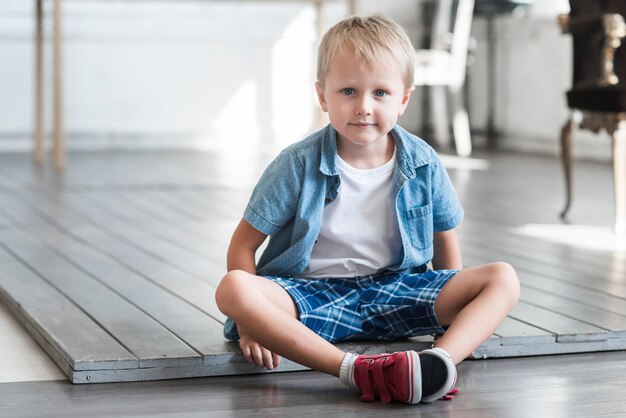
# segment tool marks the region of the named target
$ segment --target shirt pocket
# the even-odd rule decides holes
[[[412,208],[405,212],[406,225],[407,234],[410,240],[411,246],[420,250],[428,248],[432,246],[433,234],[433,221],[432,204],[428,204],[423,206]]]

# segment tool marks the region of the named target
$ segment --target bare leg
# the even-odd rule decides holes
[[[338,376],[344,352],[314,333],[297,319],[298,313],[294,302],[283,288],[270,280],[238,270],[233,270],[223,278],[216,292],[216,299],[219,309],[226,315],[232,319],[260,344],[272,352],[315,370]]]
[[[435,312],[440,324],[450,326],[441,338],[437,340],[436,345],[446,350],[451,356],[454,362],[458,363],[470,354],[484,341],[491,336],[498,326],[518,300],[520,291],[518,278],[512,267],[505,263],[494,263],[466,269],[461,271],[445,285],[435,303]]]

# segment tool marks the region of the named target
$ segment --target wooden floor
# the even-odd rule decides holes
[[[73,383],[131,381],[251,373],[260,371],[244,362],[236,345],[222,340],[223,317],[214,304],[214,289],[224,272],[226,244],[241,214],[252,186],[271,156],[254,153],[239,159],[225,153],[172,152],[78,153],[70,156],[67,172],[60,174],[33,166],[27,155],[0,155],[0,298]],[[475,352],[475,357],[504,357],[626,349],[626,279],[625,244],[611,233],[612,212],[609,164],[581,163],[575,167],[576,181],[575,199],[570,224],[561,224],[556,216],[562,203],[562,181],[556,159],[545,157],[495,154],[467,160],[443,156],[465,208],[467,215],[460,230],[465,266],[498,260],[509,261],[517,270],[523,285],[522,300],[492,337]],[[429,337],[386,344],[356,343],[347,348],[362,352],[387,351],[428,345]],[[296,370],[302,367],[285,361],[282,370]]]
[[[144,382],[73,385],[67,381],[29,382],[0,384],[0,416],[13,418],[68,417],[217,417],[221,418],[262,417],[348,417],[369,418],[409,416],[499,418],[623,417],[626,410],[626,375],[623,370],[625,356],[623,352],[602,353],[499,359],[484,361],[465,361],[458,366],[460,392],[452,402],[439,401],[431,404],[408,405],[399,403],[387,404],[359,402],[357,393],[341,384],[337,378],[315,372],[278,373],[252,376],[235,376]]]

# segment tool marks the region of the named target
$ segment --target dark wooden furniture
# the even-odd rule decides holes
[[[563,31],[572,35],[573,43],[573,80],[572,87],[567,93],[567,103],[571,111],[570,116],[561,131],[561,150],[566,183],[566,203],[560,217],[565,218],[570,207],[572,199],[571,148],[571,138],[577,128],[589,129],[594,132],[606,131],[612,137],[615,204],[615,230],[621,233],[626,232],[626,52],[620,47],[622,38],[626,35],[626,25],[623,17],[626,12],[626,0],[570,0],[571,14],[559,16],[559,22]]]

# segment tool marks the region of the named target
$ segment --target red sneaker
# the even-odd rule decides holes
[[[420,402],[422,396],[421,379],[421,370],[419,356],[414,350],[389,354],[381,354],[369,356],[363,355],[358,356],[354,368],[354,380],[361,392],[360,400],[365,401],[372,401],[378,396],[382,403],[389,403],[393,399],[412,404],[416,404]]]
[[[365,401],[372,401],[378,396],[382,403],[389,403],[392,399],[412,404],[423,402],[429,403],[444,397],[452,390],[456,381],[456,368],[448,353],[440,348],[434,348],[417,353],[413,351],[398,352],[391,354],[381,354],[369,356],[363,355],[358,356],[354,368],[354,380],[361,392],[360,400]]]

